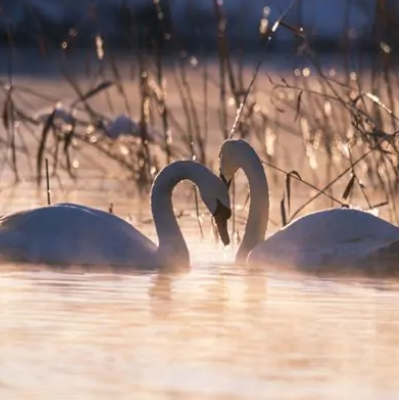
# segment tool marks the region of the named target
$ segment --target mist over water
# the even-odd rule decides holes
[[[234,248],[223,249],[211,239],[208,223],[205,227],[206,240],[201,240],[196,219],[185,217],[180,222],[192,256],[192,268],[186,272],[118,275],[110,271],[84,273],[79,267],[58,273],[38,266],[2,265],[0,276],[0,394],[2,399],[25,398],[130,399],[132,395],[141,399],[275,399],[315,398],[320,399],[349,399],[360,395],[365,399],[394,399],[399,389],[397,378],[399,357],[398,344],[399,299],[398,282],[357,279],[323,279],[288,271],[275,270],[251,271],[245,266],[233,265]],[[115,208],[122,217],[130,212],[136,227],[156,240],[153,224],[145,222],[146,210],[137,206],[127,197],[118,201]],[[77,197],[77,201],[86,204],[94,203],[88,198]],[[20,195],[15,208],[23,207]],[[181,207],[177,192],[176,207]],[[273,210],[272,218],[278,217]]]
[[[73,397],[77,399],[129,399],[133,392],[136,398],[165,399],[178,396],[187,399],[260,399],[271,398],[288,399],[307,398],[330,399],[350,399],[357,394],[366,399],[394,399],[399,389],[396,377],[399,358],[397,337],[399,311],[397,286],[381,283],[327,281],[305,277],[278,277],[249,274],[243,269],[226,265],[212,266],[218,254],[202,250],[199,242],[196,250],[201,252],[190,273],[180,276],[145,275],[135,276],[57,274],[48,272],[2,273],[0,282],[2,319],[0,353],[2,361],[0,369],[0,392],[3,398]]]

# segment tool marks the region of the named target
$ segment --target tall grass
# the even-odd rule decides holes
[[[13,80],[12,66],[4,82],[3,121],[7,139],[0,138],[11,151],[12,157],[7,163],[18,177],[22,174],[18,161],[36,153],[35,177],[40,184],[44,158],[53,164],[53,174],[60,172],[79,180],[79,169],[73,161],[81,159],[105,176],[113,176],[99,159],[105,159],[133,182],[141,195],[147,194],[155,174],[165,165],[178,158],[192,158],[217,170],[217,147],[229,136],[243,137],[251,141],[263,158],[272,187],[277,208],[281,211],[281,222],[274,221],[277,225],[284,224],[313,207],[355,204],[369,209],[386,207],[390,221],[399,222],[396,203],[398,184],[398,167],[397,135],[398,123],[396,48],[387,42],[387,33],[396,30],[398,12],[382,0],[377,0],[374,14],[370,20],[372,52],[365,53],[361,42],[350,35],[350,8],[355,2],[349,1],[345,11],[340,53],[335,66],[327,67],[313,46],[313,40],[306,28],[288,23],[286,17],[292,14],[294,5],[300,11],[301,1],[296,1],[275,21],[269,21],[267,10],[259,18],[259,55],[254,66],[247,61],[244,42],[233,48],[229,40],[229,20],[220,1],[213,1],[217,58],[207,57],[202,39],[204,29],[195,18],[195,5],[190,3],[193,24],[197,24],[200,47],[197,54],[188,52],[168,17],[169,3],[153,1],[156,27],[152,30],[139,24],[137,11],[123,1],[121,8],[122,21],[121,26],[127,51],[123,62],[119,64],[117,50],[112,49],[94,13],[90,20],[97,30],[86,56],[89,61],[86,78],[74,70],[74,36],[66,35],[59,58],[64,80],[76,98],[68,103],[73,123],[58,120],[55,107],[43,124],[33,118],[34,109],[28,104],[39,101],[51,105],[64,99],[20,85]],[[289,31],[295,43],[298,57],[305,66],[277,74],[268,58],[275,33],[280,30]],[[137,122],[138,130],[116,138],[108,136],[106,125],[119,113],[124,113]],[[242,205],[246,203],[246,186],[236,181],[233,200],[238,209],[233,218],[240,227]],[[40,43],[50,42],[38,24]],[[26,133],[16,135],[15,126]],[[199,217],[197,193],[193,191]],[[9,50],[16,49],[10,37]],[[151,133],[158,130],[158,136],[152,137]],[[8,63],[12,64],[11,51]]]

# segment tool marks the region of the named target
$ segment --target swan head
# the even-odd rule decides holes
[[[227,224],[228,219],[231,217],[231,208],[226,206],[217,199],[217,206],[215,212],[213,213],[213,217],[218,230],[219,235],[222,241],[225,246],[229,245],[230,241]]]
[[[203,201],[213,217],[217,227],[219,235],[224,245],[227,246],[230,242],[228,230],[227,223],[230,218],[232,214],[230,200],[229,196],[228,191],[224,183],[215,176],[215,185],[208,186],[209,190],[205,192],[204,191],[200,192]]]
[[[229,188],[236,172],[241,166],[240,162],[241,158],[240,154],[244,151],[249,151],[247,150],[251,148],[248,142],[242,139],[229,139],[224,141],[220,149],[219,154],[219,175],[221,179],[226,185]]]

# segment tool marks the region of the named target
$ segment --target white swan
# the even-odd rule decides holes
[[[108,212],[74,204],[60,204],[17,213],[2,218],[0,222],[0,259],[4,261],[46,264],[104,266],[138,269],[148,269],[166,267],[187,267],[190,261],[188,249],[174,214],[171,197],[174,187],[182,180],[190,180],[198,186],[203,201],[214,217],[222,240],[226,246],[229,242],[227,227],[227,219],[231,216],[229,195],[225,184],[206,167],[193,161],[176,161],[163,169],[155,179],[151,194],[151,206],[155,225],[159,240],[159,247],[127,222]]]
[[[224,142],[219,153],[220,175],[228,185],[237,170],[241,167],[248,179],[250,194],[249,213],[244,235],[236,255],[236,262],[241,264],[246,263],[252,266],[260,266],[271,265],[296,267],[308,272],[334,272],[340,270],[374,273],[399,273],[399,256],[395,258],[395,254],[399,255],[399,228],[369,213],[354,209],[343,208],[329,209],[312,213],[297,219],[264,240],[269,216],[269,192],[266,176],[261,161],[252,147],[242,139],[232,139]]]

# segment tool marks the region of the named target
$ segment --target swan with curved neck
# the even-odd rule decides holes
[[[151,207],[159,243],[159,247],[123,219],[104,211],[74,204],[59,204],[17,213],[3,217],[0,221],[0,259],[7,261],[44,264],[111,266],[127,269],[149,269],[167,267],[187,267],[190,262],[188,249],[173,212],[172,199],[172,191],[181,180],[189,180],[198,186],[201,197],[208,209],[214,217],[222,240],[226,246],[229,242],[227,222],[231,215],[228,191],[222,181],[203,165],[190,161],[177,161],[165,167],[154,180],[151,195]]]
[[[236,262],[240,264],[245,263],[249,252],[265,239],[269,216],[269,191],[267,179],[261,162],[254,149],[245,140],[239,139],[231,139],[225,141],[222,145],[219,154],[220,175],[223,181],[226,182],[228,187],[238,169],[242,169],[248,180],[250,196],[250,202],[247,222],[245,228],[243,237],[236,254]]]
[[[295,220],[266,239],[265,238],[269,215],[269,189],[262,162],[249,143],[241,139],[228,139],[222,145],[219,153],[220,175],[228,187],[238,169],[242,169],[248,179],[250,194],[250,202],[248,218],[243,238],[236,255],[236,263],[241,264],[246,263],[253,266],[275,265],[280,266],[293,266],[307,271],[318,272],[354,269],[360,272],[380,272],[375,269],[388,273],[399,273],[399,262],[395,263],[395,254],[399,255],[399,228],[392,224],[367,212],[354,209],[342,208],[328,209],[308,214]]]

